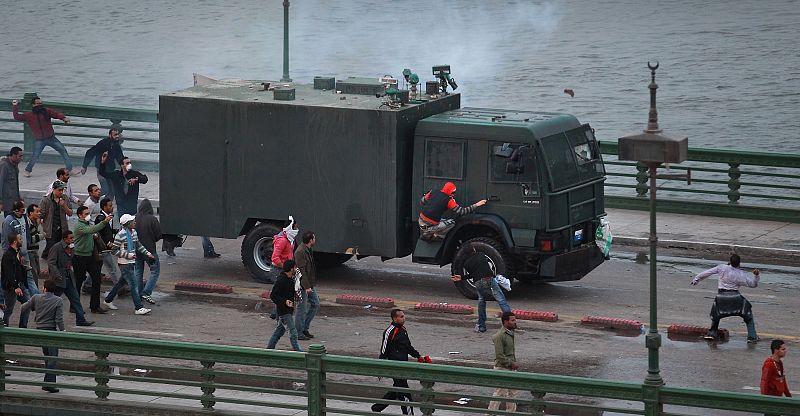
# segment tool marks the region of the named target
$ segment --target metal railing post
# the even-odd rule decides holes
[[[216,362],[210,361],[201,361],[201,365],[203,366],[203,370],[201,370],[201,377],[202,381],[201,386],[201,390],[203,393],[201,397],[201,403],[205,410],[212,410],[216,402],[214,399],[215,386],[214,385],[215,374],[213,368]]]
[[[23,148],[26,159],[32,156],[34,149],[34,139],[32,133],[32,131],[27,123],[23,123]],[[32,107],[32,99],[39,95],[35,92],[29,92],[24,94],[22,101],[19,104],[19,108],[20,112],[27,111],[31,111]]]
[[[647,384],[643,384],[643,391],[644,413],[645,416],[660,416],[663,412],[663,405],[660,399],[660,391],[661,385]]]
[[[728,176],[729,176],[728,187],[729,188],[728,195],[728,199],[730,204],[737,204],[740,198],[740,194],[739,190],[741,186],[740,178],[741,176],[741,170],[739,169],[740,163],[729,163]]]
[[[96,359],[95,362],[95,379],[97,384],[94,390],[96,395],[99,400],[108,400],[109,393],[108,386],[110,371],[110,367],[108,363],[108,359],[109,353],[103,352],[95,352]]]
[[[427,404],[433,405],[435,395],[433,391],[433,387],[435,383],[432,381],[419,381],[422,386],[422,391],[420,399],[420,402]],[[435,409],[430,406],[423,405],[419,407],[422,415],[426,416],[430,416],[434,413]]]
[[[308,405],[308,416],[326,416],[325,382],[325,374],[322,361],[326,351],[324,345],[311,345],[306,356],[306,363],[307,377],[306,386]]]

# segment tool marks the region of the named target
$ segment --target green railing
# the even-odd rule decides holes
[[[559,414],[600,415],[606,412],[640,415],[707,415],[712,410],[721,410],[716,414],[741,414],[770,413],[800,416],[800,400],[690,388],[648,386],[637,383],[443,365],[330,355],[319,345],[312,345],[307,353],[111,336],[0,327],[0,413],[15,414],[14,399],[30,397],[30,386],[45,386],[68,390],[93,391],[95,400],[79,399],[86,412],[92,404],[98,412],[110,412],[102,404],[112,398],[118,408],[126,400],[131,403],[147,401],[150,409],[158,407],[157,398],[168,398],[185,409],[225,410],[226,404],[244,405],[237,409],[264,412],[270,408],[302,410],[313,416],[330,414],[371,415],[370,404],[375,403],[398,405],[402,402],[379,398],[387,391],[410,393],[414,399],[404,404],[415,407],[420,414]],[[494,388],[507,388],[520,391],[514,400],[519,406],[517,413],[485,410]],[[57,370],[44,370],[41,346],[58,347],[60,351]],[[25,403],[25,409],[47,406],[50,399],[63,403],[71,396],[65,392],[57,396],[37,396],[35,401]],[[392,388],[387,381],[392,377],[412,380],[412,388]],[[39,377],[47,371],[58,374],[58,383],[43,383]]]
[[[65,124],[58,120],[53,123],[56,135],[67,149],[75,165],[80,167],[86,150],[108,134],[108,130],[113,127],[120,129],[123,133],[124,152],[143,170],[158,171],[158,111],[140,109],[113,107],[104,107],[44,100],[45,106],[63,113],[71,119],[71,123]],[[27,159],[31,156],[33,149],[33,138],[27,125],[14,120],[11,111],[11,99],[0,99],[0,148],[3,155],[11,146],[19,146],[23,148]],[[46,148],[39,161],[46,163],[62,163],[60,156],[52,149]],[[35,93],[26,93],[24,97],[19,98],[21,111],[26,112],[31,110],[31,100]]]
[[[775,153],[696,148],[689,148],[689,161],[677,166],[671,166],[671,170],[681,174],[691,169],[692,185],[676,180],[659,180],[659,211],[699,215],[707,215],[800,223],[800,209],[795,208],[800,200],[800,155]],[[109,128],[116,127],[124,130],[125,150],[145,170],[158,171],[158,113],[153,110],[95,106],[45,101],[46,105],[63,112],[74,119],[68,126],[56,121],[56,133],[68,149],[76,164],[82,162],[83,152],[100,138],[105,137]],[[649,210],[647,199],[648,183],[646,168],[633,162],[621,162],[616,159],[617,146],[615,142],[600,141],[600,148],[604,156],[608,174],[605,203],[607,207],[643,210]],[[0,114],[0,149],[22,144],[29,158],[33,141],[27,126],[13,120],[10,113]],[[46,149],[42,161],[59,163],[61,158],[50,149]],[[11,99],[0,99],[0,112],[11,112]],[[28,111],[33,93],[28,93],[21,100],[21,109]]]
[[[795,208],[800,198],[800,155],[698,148],[689,148],[687,162],[669,167],[672,173],[685,173],[691,169],[691,185],[685,180],[659,180],[658,211],[688,214],[791,222],[800,224],[800,210]],[[608,176],[605,202],[607,207],[644,210],[649,210],[647,195],[649,189],[647,167],[633,162],[617,161],[617,143],[600,141],[600,148],[604,156]]]

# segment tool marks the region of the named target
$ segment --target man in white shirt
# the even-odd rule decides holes
[[[740,268],[740,256],[732,253],[729,264],[722,264],[702,272],[693,278],[691,285],[696,285],[702,280],[714,274],[720,274],[718,282],[718,292],[711,310],[712,325],[705,338],[711,340],[717,339],[719,322],[723,317],[738,316],[742,317],[747,326],[747,343],[758,343],[751,303],[739,293],[739,287],[744,286],[754,288],[758,286],[761,271],[754,269],[751,276]]]

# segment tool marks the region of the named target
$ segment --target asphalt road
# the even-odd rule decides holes
[[[643,334],[584,327],[578,323],[583,315],[598,315],[648,321],[648,264],[635,261],[636,253],[622,251],[581,281],[516,286],[507,298],[512,308],[558,312],[560,320],[555,323],[520,321],[516,352],[524,371],[641,382],[646,374],[647,356]],[[699,339],[670,340],[665,329],[671,323],[708,326],[708,314],[716,289],[716,279],[710,278],[694,288],[688,284],[694,274],[718,262],[665,256],[659,260],[659,329],[662,334],[661,373],[668,385],[710,388],[743,392],[757,392],[761,364],[769,352],[769,340],[777,336],[790,342],[785,366],[790,386],[800,377],[800,361],[794,357],[798,339],[795,322],[800,295],[793,268],[762,265],[762,282],[759,288],[742,290],[753,304],[761,343],[747,346],[745,327],[739,318],[724,319],[721,326],[731,331],[731,341],[710,344]],[[338,305],[332,301],[341,293],[390,297],[407,310],[407,326],[414,346],[424,355],[429,355],[437,362],[460,365],[490,367],[494,355],[490,335],[499,328],[499,319],[490,318],[489,331],[483,334],[471,332],[476,317],[413,311],[413,303],[424,301],[476,304],[460,296],[448,278],[449,268],[412,264],[408,258],[386,261],[369,258],[320,272],[318,287],[324,303],[311,328],[315,343],[324,344],[329,353],[377,357],[381,332],[389,322],[388,309]],[[258,296],[267,287],[252,280],[240,262],[238,241],[215,240],[221,259],[203,259],[199,238],[192,237],[173,259],[162,255],[162,277],[156,297],[158,302],[150,316],[134,316],[130,298],[114,301],[121,309],[105,315],[90,315],[97,323],[93,328],[68,328],[86,332],[263,347],[276,324],[267,316],[273,305]],[[236,292],[232,295],[206,295],[171,290],[176,280],[188,279],[231,284]],[[277,347],[290,349],[286,336]],[[496,303],[490,302],[490,316],[498,311]]]

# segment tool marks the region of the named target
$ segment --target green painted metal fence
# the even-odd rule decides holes
[[[690,148],[688,161],[678,166],[672,166],[671,170],[681,174],[691,169],[692,185],[676,180],[659,180],[658,211],[800,223],[800,211],[797,207],[800,196],[800,155],[776,153],[698,148]],[[143,170],[158,171],[158,113],[153,110],[95,106],[46,101],[45,105],[63,112],[75,120],[69,125],[56,123],[56,133],[68,149],[76,164],[80,163],[85,150],[107,134],[109,128],[116,127],[124,130],[125,150]],[[617,142],[601,141],[600,148],[604,156],[608,174],[606,185],[606,207],[648,210],[648,181],[646,169],[633,162],[621,162],[616,159]],[[11,99],[0,99],[0,149],[23,144],[29,158],[33,142],[27,127],[11,118]],[[48,148],[43,157],[43,161],[60,162],[60,157]],[[22,109],[28,111],[33,93],[28,93],[22,99]]]
[[[281,409],[304,411],[313,416],[330,414],[371,415],[370,404],[377,403],[397,405],[401,402],[380,399],[385,392],[391,390],[412,394],[412,402],[402,402],[414,407],[422,415],[443,414],[562,414],[595,415],[607,414],[664,415],[754,414],[767,413],[800,416],[800,401],[759,395],[676,387],[652,387],[637,383],[411,362],[401,362],[326,354],[323,346],[314,345],[305,353],[100,335],[0,327],[0,412],[13,413],[12,400],[39,386],[57,387],[63,390],[59,400],[69,397],[69,390],[92,391],[96,399],[84,401],[98,406],[110,399],[145,402],[149,408],[158,408],[158,398],[167,398],[184,408],[229,410],[266,412]],[[514,400],[519,406],[517,413],[485,410],[495,388],[519,390]],[[41,346],[59,347],[61,351],[58,360],[58,383],[42,383],[43,363]],[[392,377],[412,380],[410,389],[392,388],[387,381]],[[34,409],[52,396],[41,396],[25,406]]]
[[[108,130],[113,127],[120,129],[126,154],[134,160],[141,170],[158,171],[158,148],[159,144],[157,111],[151,110],[116,107],[105,107],[71,103],[44,101],[45,106],[62,112],[71,119],[71,124],[65,124],[58,120],[53,123],[56,135],[66,147],[75,166],[80,167],[86,150],[108,134]],[[25,152],[26,159],[30,159],[33,149],[33,138],[29,128],[23,123],[15,121],[11,112],[11,99],[0,99],[0,153],[4,154],[13,146],[21,146]],[[51,149],[47,148],[40,159],[42,163],[62,163],[60,156]],[[35,93],[28,93],[19,99],[21,112],[26,112],[31,110],[31,100]]]

